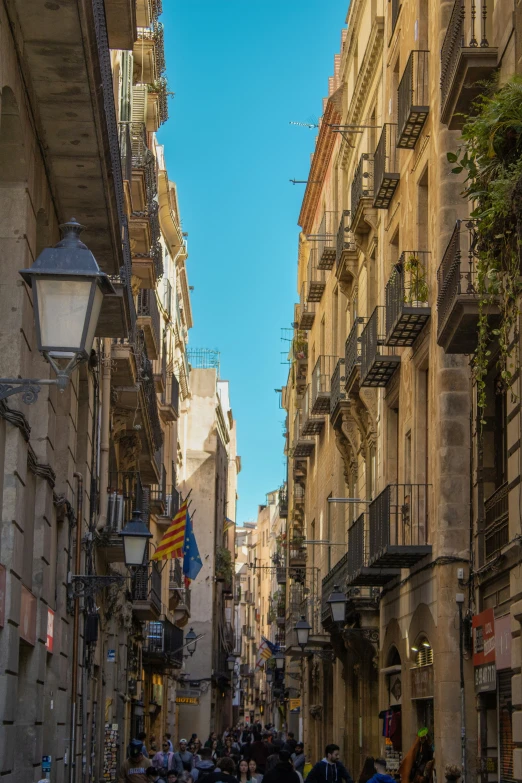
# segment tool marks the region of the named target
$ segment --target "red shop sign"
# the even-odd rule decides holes
[[[473,638],[473,662],[475,667],[493,663],[495,662],[495,621],[493,609],[487,609],[472,618]]]

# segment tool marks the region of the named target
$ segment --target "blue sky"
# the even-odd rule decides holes
[[[296,294],[297,222],[304,186],[289,184],[289,178],[306,179],[316,131],[290,126],[289,121],[306,121],[321,114],[322,97],[327,94],[327,79],[331,75],[349,2],[343,0],[163,0],[168,84],[175,96],[170,102],[170,118],[158,136],[165,146],[169,177],[177,182],[183,229],[189,233],[188,281],[194,288],[192,299],[194,326],[190,333],[190,347],[218,348],[221,354],[221,378],[229,380],[232,406],[237,423],[242,469],[239,479],[238,523],[256,518],[258,504],[265,501],[265,494],[280,485],[286,476],[282,437],[284,416],[275,390],[285,383],[288,368],[279,362],[289,344],[281,342],[281,328],[290,326]]]

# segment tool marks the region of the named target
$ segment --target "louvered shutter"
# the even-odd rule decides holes
[[[146,124],[147,102],[147,89],[146,85],[137,85],[132,88],[132,122]]]

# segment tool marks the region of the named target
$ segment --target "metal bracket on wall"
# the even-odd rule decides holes
[[[102,590],[115,584],[124,584],[126,577],[122,575],[69,575],[69,592],[72,599],[78,598],[93,597]]]

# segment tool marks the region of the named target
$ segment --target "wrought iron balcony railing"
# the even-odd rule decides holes
[[[107,489],[107,527],[108,531],[115,533],[120,531],[131,517],[134,510],[141,510],[144,520],[148,523],[147,509],[143,508],[146,499],[139,472],[135,471],[110,472]]]
[[[308,281],[304,281],[301,287],[299,311],[299,318],[298,325],[300,330],[307,331],[311,329],[315,319],[316,305],[315,301],[308,301],[308,295],[309,285]]]
[[[465,114],[469,114],[473,102],[480,93],[484,91],[484,81],[488,79],[497,66],[497,48],[491,45],[493,6],[492,0],[456,0],[452,12],[441,50],[441,120],[452,128],[461,127],[464,121]]]
[[[429,52],[424,50],[416,50],[411,52],[401,79],[398,90],[398,139],[397,144],[399,148],[414,149],[416,142],[420,135],[429,113],[429,94],[428,61]]]
[[[161,326],[159,309],[157,303],[155,290],[149,289],[141,289],[138,293],[137,306],[137,314],[138,318],[150,318],[150,329],[156,348],[158,354],[161,340]]]
[[[329,597],[337,585],[342,592],[346,592],[347,567],[348,553],[346,552],[326,575],[322,580],[321,607],[322,620],[323,622],[331,617],[331,609],[327,602]]]
[[[132,601],[137,602],[149,602],[159,614],[161,610],[161,572],[154,561],[148,565],[140,566],[135,569],[131,579],[131,593]]]
[[[478,250],[477,245],[476,223],[472,220],[462,221],[458,220],[452,234],[437,273],[437,302],[438,320],[437,343],[444,348],[446,353],[473,353],[476,347],[478,338],[479,309],[479,299],[477,265]],[[482,311],[486,314],[492,326],[498,321],[500,316],[498,307],[494,301],[483,305]]]
[[[305,564],[307,559],[307,548],[302,541],[302,539],[295,540],[291,540],[289,544],[289,565],[292,566]]]
[[[172,371],[166,375],[166,387],[161,397],[163,405],[167,405],[172,409],[176,419],[179,415],[179,382],[176,376]]]
[[[503,547],[509,542],[509,490],[508,481],[497,489],[485,502],[485,525],[484,538],[485,558],[487,562],[498,555]]]
[[[356,316],[351,328],[345,344],[345,387],[348,391],[353,384],[358,370],[360,370],[361,358],[361,335],[365,322],[364,318]]]
[[[373,206],[379,209],[388,209],[400,179],[397,146],[397,125],[386,123],[383,127],[381,135],[374,154],[374,197]]]
[[[329,413],[330,409],[331,383],[331,378],[338,361],[338,357],[322,355],[318,358],[312,373],[311,396],[311,414],[324,414]]]
[[[394,267],[386,287],[385,295],[386,299],[386,344],[392,346],[412,346],[429,319],[431,311],[428,300],[429,296],[428,281],[428,265],[429,253],[422,251],[404,251],[401,255],[399,261]]]
[[[138,28],[137,32],[138,36],[138,41],[152,41],[154,45],[155,78],[158,79],[164,74],[166,67],[164,44],[164,30],[162,22],[158,22],[156,17],[153,22],[150,28]]]
[[[346,401],[345,384],[345,359],[339,359],[337,363],[331,378],[330,407],[330,420],[333,421],[336,415],[341,402]]]
[[[374,165],[373,154],[367,153],[363,153],[357,166],[351,187],[351,230],[355,230],[359,223],[360,217],[360,211],[363,205],[365,199],[373,199],[374,191]]]
[[[170,561],[169,580],[169,590],[177,590],[183,587],[184,583],[184,578],[182,572],[182,568],[181,561],[178,557]]]
[[[319,269],[326,270],[330,270],[336,259],[336,235],[338,219],[338,213],[335,211],[325,211],[318,229],[318,233],[307,237],[308,241],[312,241],[316,244],[317,252],[317,265]]]
[[[162,463],[160,470],[160,484],[150,485],[150,502],[151,510],[161,515],[165,515],[167,500],[167,477],[164,465]]]
[[[147,146],[147,136],[145,124],[133,122],[129,124],[131,140],[132,154],[132,168],[135,170],[142,170],[144,174],[147,203],[149,205],[153,204],[158,191],[157,186],[156,160],[153,154]]]
[[[143,623],[143,633],[142,652],[145,664],[149,663],[153,663],[157,666],[163,664],[169,667],[169,665],[181,668],[183,664],[183,630],[173,624],[168,619],[154,621],[148,621]]]
[[[351,219],[351,210],[343,210],[337,230],[335,264],[336,262],[336,277],[341,280],[356,276],[357,250],[353,234],[350,229]]]
[[[278,496],[279,500],[279,514],[280,518],[286,518],[288,515],[288,490],[286,484],[280,487]]]
[[[130,122],[119,122],[119,138],[121,162],[122,173],[123,179],[130,183],[132,180],[132,147],[130,126]]]
[[[304,487],[300,484],[295,482],[293,486],[293,491],[294,505],[299,506],[304,504],[305,500],[305,491]]]
[[[141,351],[138,355],[139,359],[139,371],[140,383],[145,403],[145,409],[150,427],[153,451],[157,451],[163,443],[163,434],[159,416],[157,399],[153,375],[153,369],[152,364],[148,358],[142,331],[141,333]]]
[[[387,486],[369,506],[369,565],[373,568],[410,568],[421,559],[432,552],[429,543],[429,484],[393,484]]]
[[[385,307],[378,306],[374,310],[364,327],[361,336],[361,359],[360,380],[361,386],[378,387],[385,387],[400,365],[400,356],[394,354],[392,349],[385,345]]]
[[[302,427],[301,434],[304,436],[313,436],[321,433],[325,423],[325,419],[323,413],[314,413],[313,404],[313,387],[308,385],[303,399],[302,418]]]
[[[305,458],[310,456],[315,447],[315,441],[313,438],[307,437],[303,434],[303,419],[304,421],[303,411],[297,410],[294,417],[293,430],[292,451],[291,456],[294,458]]]
[[[320,266],[318,262],[318,247],[311,247],[308,262],[308,281],[307,302],[320,302],[326,285],[326,273],[325,268]]]

